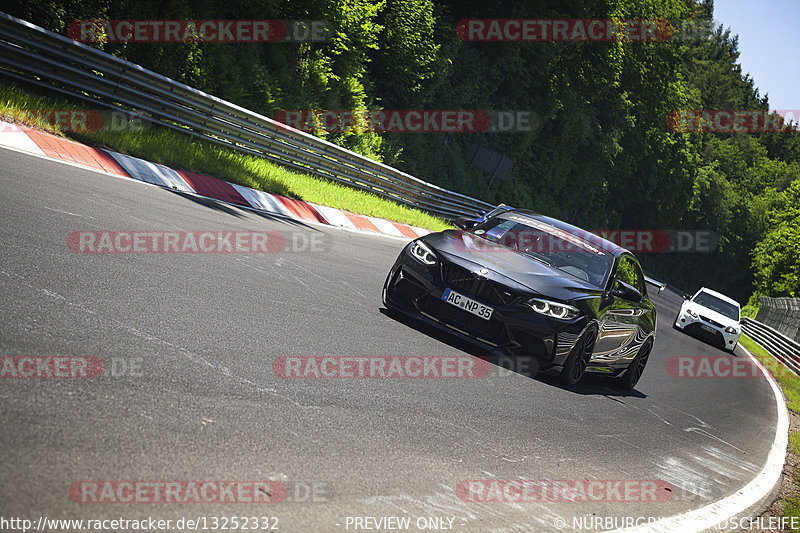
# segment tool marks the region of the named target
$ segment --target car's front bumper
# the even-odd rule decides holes
[[[588,323],[585,315],[567,323],[540,315],[522,303],[524,299],[517,291],[496,281],[482,278],[467,278],[471,271],[469,264],[440,260],[434,265],[424,265],[412,257],[404,249],[391,269],[384,288],[384,304],[413,316],[481,346],[492,352],[513,356],[534,356],[543,367],[561,366]],[[448,288],[465,295],[494,309],[491,319],[486,321],[442,300],[443,292]]]
[[[712,343],[719,345],[725,349],[731,351],[735,349],[741,334],[741,328],[736,327],[736,333],[732,333],[725,331],[726,327],[702,316],[695,317],[688,313],[686,309],[682,308],[677,317],[675,323],[676,327],[686,332],[707,340]]]

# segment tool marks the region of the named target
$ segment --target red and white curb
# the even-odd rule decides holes
[[[187,171],[179,171],[166,166],[112,151],[94,148],[51,134],[23,126],[3,122],[0,131],[0,145],[36,155],[60,160],[82,167],[134,179],[165,188],[214,199],[291,219],[339,227],[351,230],[372,232],[398,238],[413,239],[429,234],[429,230],[392,221],[353,213],[308,202],[283,197]]]

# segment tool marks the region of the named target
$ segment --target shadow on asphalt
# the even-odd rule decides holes
[[[217,200],[198,196],[181,191],[176,190],[166,189],[166,190],[204,207],[239,218],[245,218],[246,215],[242,209],[237,209],[230,205]]]
[[[445,330],[417,319],[395,310],[383,307],[379,309],[381,313],[423,334],[434,338],[450,346],[474,356],[485,358],[489,357],[493,354],[490,350],[469,342]]]
[[[244,219],[249,215],[254,215],[271,221],[312,231],[323,231],[318,227],[312,226],[302,221],[279,216],[266,212],[248,209],[242,206],[228,204],[218,200],[194,195],[181,191],[164,189],[204,207],[214,210],[221,213],[233,216],[237,218]]]
[[[419,332],[475,357],[478,357],[498,367],[563,390],[584,395],[602,395],[620,402],[617,398],[625,397],[646,398],[647,396],[637,390],[627,391],[615,386],[613,378],[609,378],[596,374],[588,373],[576,386],[566,386],[559,380],[558,371],[540,369],[537,358],[529,356],[522,356],[510,357],[497,350],[488,349],[472,343],[452,334],[443,327],[437,327],[396,310],[382,307],[378,310],[386,316],[403,324]]]

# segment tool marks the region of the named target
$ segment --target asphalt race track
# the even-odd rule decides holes
[[[0,379],[0,510],[3,516],[91,519],[135,518],[276,517],[279,531],[322,532],[365,530],[398,531],[354,518],[410,517],[409,531],[418,531],[418,517],[441,519],[455,531],[506,532],[555,531],[561,518],[570,530],[573,517],[661,517],[692,510],[736,492],[761,471],[774,437],[777,412],[773,393],[765,379],[691,379],[670,377],[665,368],[671,356],[718,356],[726,353],[670,328],[680,300],[655,295],[659,313],[658,337],[646,373],[633,393],[623,394],[594,376],[573,391],[560,386],[554,378],[494,368],[487,377],[476,379],[285,379],[273,373],[273,361],[282,356],[464,356],[466,348],[451,338],[382,313],[381,286],[404,241],[275,218],[14,152],[0,148],[2,199],[0,235],[0,356],[89,356],[101,359],[105,372],[95,379]],[[272,230],[297,243],[297,250],[257,254],[80,254],[67,248],[68,234],[85,230]],[[69,495],[72,484],[89,481],[278,481],[289,491],[279,503],[78,503]],[[487,503],[461,500],[455,490],[462,480],[662,480],[674,487],[661,501]],[[312,252],[303,244],[312,237],[325,245]]]

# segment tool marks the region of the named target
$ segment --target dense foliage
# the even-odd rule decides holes
[[[212,44],[208,43],[98,44],[104,50],[271,117],[281,110],[411,109],[529,111],[531,124],[525,131],[468,133],[380,133],[372,131],[316,131],[318,135],[440,185],[491,201],[531,208],[592,229],[710,229],[719,235],[719,247],[712,253],[642,255],[647,270],[688,291],[706,284],[744,301],[755,290],[762,294],[800,296],[800,210],[800,141],[792,134],[725,134],[672,132],[666,125],[669,112],[679,109],[768,109],[768,103],[738,64],[738,41],[720,26],[694,38],[663,42],[509,43],[461,41],[455,30],[457,21],[470,18],[651,18],[711,21],[713,0],[581,0],[566,3],[559,0],[478,2],[430,0],[209,0],[72,0],[65,2],[14,0],[3,10],[62,34],[74,19],[269,19],[324,20],[330,36],[325,42]],[[468,164],[466,155],[475,143],[513,158],[514,166],[505,180],[496,180]]]

